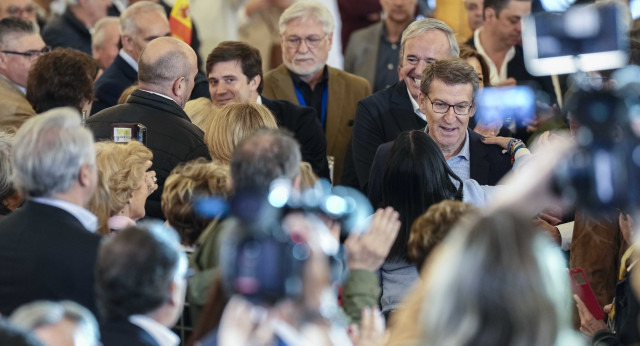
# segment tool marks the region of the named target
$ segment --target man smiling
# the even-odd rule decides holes
[[[420,83],[421,75],[426,66],[436,60],[452,56],[458,56],[459,49],[452,29],[443,22],[435,19],[424,19],[411,23],[403,33],[401,40],[399,74],[402,80],[391,86],[361,101],[358,105],[356,113],[352,140],[353,160],[349,163],[345,163],[346,169],[355,169],[359,186],[365,192],[367,187],[370,169],[377,149],[381,144],[394,140],[401,133],[408,130],[425,128],[427,119],[420,110],[417,102],[420,91]]]
[[[327,155],[334,157],[333,183],[339,183],[342,175],[342,169],[352,131],[351,125],[357,102],[370,94],[370,87],[365,79],[340,70],[328,67],[326,63],[331,46],[334,28],[333,18],[327,8],[315,1],[299,1],[284,11],[279,20],[279,28],[283,50],[283,65],[265,74],[263,95],[270,98],[289,101],[297,104],[314,108],[325,131],[327,142]]]

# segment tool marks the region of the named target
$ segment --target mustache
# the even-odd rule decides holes
[[[292,60],[294,62],[298,61],[299,60],[304,60],[311,59],[315,61],[315,57],[308,55],[295,55]]]

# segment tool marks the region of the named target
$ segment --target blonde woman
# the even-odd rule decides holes
[[[243,139],[254,133],[261,128],[278,128],[277,122],[269,109],[262,105],[254,103],[233,103],[221,107],[215,114],[213,120],[205,131],[204,139],[208,147],[213,160],[226,164],[230,163],[233,150],[237,144]]]
[[[187,102],[184,108],[185,113],[187,114],[193,124],[200,128],[202,130],[206,132],[210,125],[213,119],[216,110],[213,106],[212,101],[208,98],[202,97]]]
[[[136,141],[125,144],[118,144],[111,142],[102,142],[96,143],[96,162],[98,170],[98,186],[89,204],[89,208],[98,218],[98,232],[102,234],[109,234],[111,230],[118,230],[135,224],[135,221],[145,216],[145,203],[148,196],[158,188],[154,171],[148,171],[152,164],[152,152],[142,144]]]

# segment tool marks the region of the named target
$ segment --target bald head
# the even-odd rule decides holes
[[[183,107],[193,88],[195,76],[197,72],[197,58],[195,53],[191,47],[182,41],[171,37],[161,37],[153,40],[144,48],[140,56],[138,75],[140,89],[161,93],[173,98]],[[184,88],[179,85],[182,81],[185,83]],[[182,99],[177,101],[176,96]],[[176,94],[179,90],[182,93]],[[186,93],[186,97],[182,92]]]

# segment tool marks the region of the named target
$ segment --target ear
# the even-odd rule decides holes
[[[492,20],[496,18],[496,14],[494,9],[490,7],[486,7],[488,8],[484,8],[483,13],[483,17],[485,21]]]
[[[256,75],[254,78],[249,81],[250,89],[253,91],[257,92],[258,86],[260,85],[261,79],[260,75]]]
[[[423,114],[427,114],[426,109],[425,103],[426,105],[426,99],[425,95],[421,92],[419,92],[418,99],[418,103],[420,110]]]
[[[172,306],[176,306],[179,302],[177,295],[179,291],[178,285],[175,280],[172,280],[169,287],[169,300],[168,304]]]
[[[468,118],[472,118],[475,114],[477,109],[477,105],[474,101],[474,103],[472,107],[468,116],[470,117]]]
[[[125,51],[130,52],[133,50],[133,40],[131,36],[124,34],[122,34],[121,37],[122,46]]]
[[[92,174],[93,174],[92,169],[88,164],[83,164],[80,169],[78,176],[78,182],[82,187],[86,187],[90,185],[91,184]]]
[[[182,90],[186,88],[186,79],[183,75],[175,80],[174,81],[172,85],[172,91],[173,95],[178,96],[182,96]]]
[[[334,33],[332,32],[328,34],[329,47],[332,47],[333,39],[333,35]]]
[[[298,174],[293,180],[293,187],[295,190],[300,191],[301,187],[301,180],[302,178],[300,174]]]

